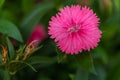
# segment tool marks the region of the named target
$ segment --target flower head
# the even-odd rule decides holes
[[[62,9],[60,9],[60,12],[51,18],[51,21],[49,23],[49,32],[48,32],[52,39],[55,39],[55,43],[56,42],[58,47],[63,51],[61,52],[65,52],[67,54],[79,54],[77,53],[84,51],[82,50],[86,50],[90,51],[91,47],[92,49],[97,46],[99,41],[100,41],[101,33],[102,33],[98,27],[99,21],[99,19],[93,11],[93,10],[90,9],[86,7],[81,7],[78,5],[72,5],[71,7],[67,6]]]
[[[35,51],[41,41],[47,37],[47,36],[44,26],[43,26],[39,24],[36,26],[35,27],[32,32],[27,42],[27,45],[25,49],[24,54],[23,60],[25,60],[31,53]],[[19,58],[19,56],[16,56],[16,60],[20,59]]]
[[[44,26],[43,26],[39,24],[36,26],[35,27],[32,32],[27,42],[27,46],[28,45],[33,42],[34,42],[34,46],[38,46],[38,45],[41,41],[47,37],[47,36]]]

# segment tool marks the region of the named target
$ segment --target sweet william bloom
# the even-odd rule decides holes
[[[24,52],[23,56],[23,60],[26,60],[29,55],[36,49],[41,41],[47,37],[47,36],[44,26],[43,26],[39,24],[36,26],[35,27],[32,32],[27,42],[27,45]],[[16,60],[20,59],[19,58],[19,56],[16,56]]]
[[[102,33],[98,27],[99,21],[99,19],[93,11],[93,10],[86,7],[81,7],[78,5],[72,5],[71,7],[67,6],[62,9],[60,9],[60,12],[51,18],[51,21],[49,23],[49,30],[48,32],[52,39],[55,39],[55,41],[62,52],[65,52],[67,54],[77,54],[83,51],[84,50],[88,50],[89,52],[92,47],[92,49],[97,46],[99,41],[100,41],[100,38]]]
[[[47,36],[44,26],[40,24],[39,24],[36,26],[35,27],[32,32],[27,42],[27,45],[31,44],[29,43],[34,43],[34,47],[35,45],[37,47],[40,42],[47,37]]]

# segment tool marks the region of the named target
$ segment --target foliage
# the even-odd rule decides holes
[[[119,64],[120,58],[120,48],[119,50],[120,44],[120,11],[120,0],[0,0],[0,80],[120,80],[120,62]],[[27,45],[27,41],[32,31],[37,24],[42,24],[45,26],[46,30],[48,30],[49,22],[50,18],[58,12],[58,10],[66,5],[71,5],[74,4],[78,4],[84,6],[84,5],[89,6],[93,9],[96,14],[100,17],[100,26],[99,26],[102,31],[102,36],[101,41],[97,47],[89,52],[84,51],[78,55],[67,55],[59,50],[54,42],[49,37],[42,41],[38,47],[33,48],[29,48],[30,52],[26,54],[26,50],[29,45]],[[5,57],[2,56],[5,54]]]

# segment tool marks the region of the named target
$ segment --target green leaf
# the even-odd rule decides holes
[[[33,53],[42,48],[44,46],[42,45],[41,45],[35,49],[32,53]]]
[[[85,70],[78,68],[76,73],[75,80],[88,80],[88,78],[89,72]]]
[[[14,48],[11,42],[7,36],[7,44],[9,52],[10,59],[13,59],[15,57],[15,53]]]
[[[53,58],[41,56],[32,56],[34,57],[30,57],[27,61],[27,63],[32,64],[51,64],[56,62],[57,61],[56,57],[51,57]]]
[[[91,55],[91,53],[82,53],[80,54],[75,56],[76,60],[77,61],[80,68],[84,70],[88,71],[94,74],[97,74],[93,63],[93,59]]]
[[[2,6],[5,1],[6,0],[0,0],[0,7],[2,7]]]
[[[17,71],[22,69],[26,67],[26,66],[30,67],[33,71],[37,72],[35,68],[30,64],[22,61],[12,60],[9,64],[9,70],[12,75],[16,73]],[[14,67],[14,68],[13,69],[13,67]]]
[[[12,23],[6,20],[4,20],[0,19],[0,33],[8,35],[8,36],[13,38],[21,42],[23,42],[22,37],[17,27]]]
[[[37,72],[35,68],[31,65],[27,63],[25,63],[26,65],[30,67],[33,71]]]
[[[20,55],[20,58],[24,56],[23,55],[26,45],[20,45],[20,46],[16,53],[19,57]]]
[[[40,20],[44,14],[48,12],[49,10],[53,8],[54,5],[52,1],[48,2],[44,2],[36,6],[31,12],[23,21],[22,26],[21,24],[21,29],[24,35],[24,38],[27,39],[34,27]]]
[[[23,60],[29,57],[31,57],[29,56],[33,54],[33,53],[43,47],[41,46],[43,45],[40,46],[36,48],[28,54],[26,58],[23,58]],[[24,50],[24,49],[23,48],[23,50]],[[22,51],[21,50],[21,52],[22,52]],[[19,55],[20,55],[20,54],[19,53]]]

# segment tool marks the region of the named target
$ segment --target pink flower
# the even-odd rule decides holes
[[[29,45],[29,44],[34,42],[34,45],[37,46],[38,46],[38,45],[41,41],[47,37],[47,36],[44,26],[43,26],[39,24],[36,26],[35,27],[32,32],[27,42],[27,45]]]
[[[102,33],[98,27],[99,21],[99,19],[94,12],[93,14],[93,10],[90,9],[86,7],[79,8],[81,7],[78,5],[72,5],[71,7],[67,6],[62,9],[60,9],[60,12],[51,18],[51,21],[49,23],[50,27],[49,25],[49,32],[48,32],[52,39],[55,39],[55,43],[56,42],[58,47],[63,51],[61,52],[65,52],[67,54],[78,54],[78,53],[83,51],[81,50],[86,50],[90,51],[91,47],[92,49],[97,46],[99,41],[100,41],[100,38]]]

